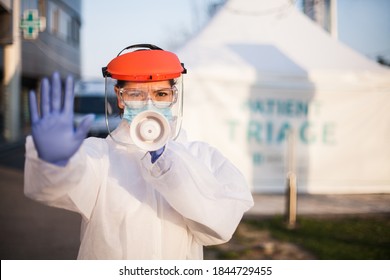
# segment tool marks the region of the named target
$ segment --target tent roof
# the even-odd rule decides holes
[[[271,80],[280,81],[281,77],[289,80],[304,79],[314,81],[328,81],[336,80],[343,83],[360,83],[369,81],[390,88],[390,70],[383,66],[363,56],[345,45],[334,39],[320,27],[296,9],[289,0],[229,0],[203,30],[188,42],[178,53],[180,58],[186,65],[190,72],[222,78],[242,78],[254,80]]]

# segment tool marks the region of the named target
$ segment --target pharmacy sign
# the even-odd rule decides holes
[[[28,9],[23,12],[23,16],[21,20],[20,27],[22,29],[23,33],[23,37],[26,39],[35,39],[38,37],[38,33],[43,31],[46,27],[46,18],[44,17],[39,17],[38,12],[38,10]]]

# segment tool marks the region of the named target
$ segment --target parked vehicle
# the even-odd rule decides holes
[[[95,119],[89,131],[89,136],[106,137],[108,134],[105,112],[105,86],[104,81],[98,80],[99,81],[91,80],[82,80],[75,83],[74,118],[76,127],[86,115],[91,113],[95,114]],[[111,131],[116,128],[120,121],[119,110],[116,105],[116,97],[108,97],[108,104],[109,117],[108,121],[109,125]]]

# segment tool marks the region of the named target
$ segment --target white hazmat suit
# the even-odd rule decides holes
[[[169,141],[162,156],[152,165],[150,154],[131,147],[117,144],[110,138],[87,138],[65,167],[61,167],[45,162],[38,157],[32,137],[28,137],[26,143],[25,184],[25,195],[46,205],[63,208],[82,214],[81,241],[78,259],[203,259],[203,246],[225,243],[231,238],[243,215],[253,204],[251,193],[241,173],[215,149],[203,142],[187,142],[182,133],[176,141]],[[117,140],[128,142],[128,124],[123,121],[113,133]]]

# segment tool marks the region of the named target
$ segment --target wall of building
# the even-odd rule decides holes
[[[81,75],[81,60],[80,37],[80,31],[82,19],[81,14],[81,0],[0,0],[0,22],[5,21],[12,11],[7,13],[6,5],[2,1],[10,1],[12,7],[13,1],[20,1],[20,18],[22,19],[24,11],[30,9],[38,10],[39,15],[45,18],[46,27],[43,31],[39,33],[36,39],[25,39],[21,30],[22,41],[21,60],[22,64],[21,69],[21,85],[20,92],[11,93],[19,95],[19,97],[14,99],[18,102],[20,121],[19,125],[22,137],[29,132],[28,91],[31,89],[37,89],[40,81],[42,77],[51,75],[54,71],[58,71],[64,80],[67,75],[71,75],[79,79]],[[6,96],[4,82],[4,52],[5,42],[9,41],[6,37],[7,32],[0,32],[0,77],[2,81],[2,86],[0,90],[0,141],[8,141],[3,137],[5,116],[9,115],[9,107],[5,101]]]

